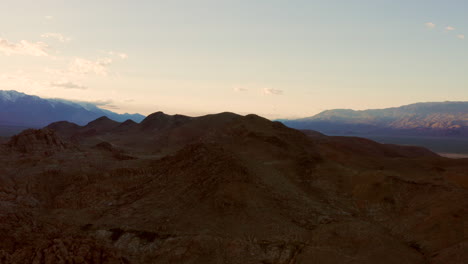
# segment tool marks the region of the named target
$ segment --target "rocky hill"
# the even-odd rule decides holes
[[[367,110],[358,111],[345,109],[328,110],[312,117],[293,120],[281,120],[287,125],[294,128],[303,129],[313,129],[324,133],[333,134],[349,134],[364,135],[368,134],[393,135],[413,135],[436,136],[464,136],[468,135],[468,102],[436,102],[434,103],[418,103],[394,108]]]
[[[227,113],[199,117],[173,116],[159,112],[149,116],[139,124],[131,122],[114,122],[106,118],[100,118],[83,126],[65,122],[51,124],[45,130],[33,131],[19,135],[0,149],[0,263],[225,263],[240,264],[347,263],[466,263],[468,250],[466,226],[468,219],[468,161],[443,158],[423,148],[380,144],[359,138],[331,137],[312,131],[303,133],[255,115],[243,116]],[[33,151],[19,151],[11,146],[23,146],[28,142],[35,146]],[[43,150],[55,149],[45,156]]]
[[[38,130],[33,129],[29,129],[24,131],[19,134],[12,137],[8,144],[8,148],[24,153],[29,153],[37,151],[44,151],[48,152],[53,151],[58,151],[68,148],[67,144],[62,141],[55,133],[54,131],[46,129]]]

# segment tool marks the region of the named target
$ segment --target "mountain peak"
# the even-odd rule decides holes
[[[130,119],[128,119],[121,124],[123,125],[133,125],[138,124],[136,122]]]
[[[70,129],[76,129],[80,127],[80,126],[74,123],[66,121],[60,121],[52,123],[46,127],[45,128],[53,130]]]
[[[20,98],[24,97],[29,96],[23,93],[12,90],[0,90],[0,100],[1,98],[4,102],[5,101],[15,102]]]
[[[110,129],[114,128],[120,125],[122,123],[112,120],[105,116],[103,116],[101,117],[88,123],[85,127],[87,129],[93,129],[97,131],[106,131]]]
[[[114,121],[112,120],[106,116],[102,116],[93,121],[91,122],[100,121],[98,122],[107,121]]]
[[[147,119],[152,119],[156,118],[167,117],[171,115],[168,115],[161,111],[156,111],[158,112],[155,112],[147,116],[142,122],[143,122]]]
[[[96,124],[107,123],[120,123],[111,119],[106,116],[102,116],[88,123],[87,126]]]
[[[115,128],[114,132],[122,132],[127,133],[131,131],[131,130],[135,128],[135,129],[138,128],[139,124],[134,121],[130,119],[128,119],[119,125]]]
[[[164,113],[160,111],[158,111],[148,116],[141,122],[141,126],[143,130],[159,130],[179,125],[190,119],[191,118],[186,116],[180,115],[169,115]]]

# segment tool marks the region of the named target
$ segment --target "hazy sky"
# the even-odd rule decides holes
[[[157,111],[195,115],[225,111],[260,114],[271,118],[309,116],[329,108],[379,108],[426,101],[468,101],[468,1],[464,0],[193,0],[142,1],[95,0],[91,1],[53,0],[28,1],[18,0],[1,0],[0,17],[0,89],[15,90],[46,97],[93,101],[117,112],[139,112],[145,114]]]

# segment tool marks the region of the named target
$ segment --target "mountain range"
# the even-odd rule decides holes
[[[12,137],[0,147],[0,263],[80,263],[123,264],[163,263],[246,264],[353,263],[464,264],[468,258],[467,227],[468,219],[468,164],[466,159],[446,159],[424,148],[383,144],[361,138],[328,136],[312,131],[299,131],[256,115],[241,116],[233,113],[224,113],[195,117],[155,112],[139,123],[131,121],[118,122],[103,116],[83,126],[61,120],[42,129],[30,129]]]
[[[288,126],[299,129],[310,129],[319,131],[326,134],[345,135],[356,135],[360,136],[371,135],[430,136],[441,136],[462,137],[468,135],[468,102],[432,102],[430,103],[417,103],[393,108],[364,110],[358,111],[347,109],[342,109],[328,110],[311,117],[291,120],[279,120]]]
[[[96,104],[84,102],[78,102],[60,99],[46,99],[35,96],[29,95],[15,91],[10,91],[0,90],[0,132],[8,134],[16,133],[26,128],[38,128],[43,127],[53,122],[62,121],[68,121],[83,125],[102,116],[106,116],[115,121],[124,121],[129,119],[139,123],[145,116],[138,114],[119,114],[105,109],[99,108]]]

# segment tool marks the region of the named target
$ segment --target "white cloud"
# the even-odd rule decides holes
[[[68,42],[72,39],[71,38],[63,36],[62,34],[56,33],[44,33],[46,34],[42,34],[41,37],[46,38],[52,38],[57,40],[63,43]]]
[[[427,22],[426,24],[425,22],[425,25],[428,29],[432,29],[436,27],[436,24],[435,24],[431,22]]]
[[[46,20],[53,20],[54,18],[55,17],[49,15],[44,17]]]
[[[263,91],[264,94],[269,95],[281,95],[283,94],[283,90],[274,89],[270,88],[264,88]]]
[[[113,103],[115,102],[114,101],[109,99],[110,100],[99,100],[87,102],[93,104],[96,106],[107,109],[116,110],[121,109]]]
[[[47,50],[48,46],[45,42],[38,42],[34,43],[23,40],[17,43],[9,42],[8,40],[0,38],[0,52],[4,52],[3,53],[8,56],[13,55],[20,55],[43,56],[48,56]]]
[[[444,29],[447,31],[454,31],[455,29],[455,28],[451,26],[448,26]]]
[[[74,100],[69,100],[81,105],[87,109],[89,109],[90,106],[97,107],[110,110],[117,110],[121,108],[117,106],[113,100],[109,99],[106,100],[96,100],[92,101]]]
[[[436,25],[434,23],[430,22],[426,23],[425,22],[425,26],[429,29],[432,29],[436,27]],[[455,31],[456,29],[455,27],[451,26],[447,26],[443,29],[448,32],[451,31]],[[465,39],[465,35],[463,34],[460,34],[456,35],[457,38],[461,40],[464,40]]]
[[[248,88],[242,87],[235,87],[232,89],[236,92],[247,92],[248,90]]]
[[[86,90],[88,87],[78,84],[74,83],[70,81],[60,81],[56,82],[51,82],[49,86],[56,87],[67,89],[71,89]]]
[[[112,59],[108,58],[101,59],[94,61],[88,60],[81,58],[75,58],[71,63],[69,67],[69,71],[72,73],[85,74],[89,74],[94,73],[94,74],[106,76],[108,73],[108,66],[112,63]]]
[[[38,78],[22,71],[18,71],[2,74],[0,74],[0,89],[25,90],[31,92],[50,90],[54,88],[71,89],[85,90],[87,87],[76,83],[68,79],[64,78],[59,79],[53,76],[42,76],[42,78]],[[59,81],[50,81],[55,79]]]
[[[108,104],[108,105],[101,106],[100,108],[103,108],[107,110],[120,110],[121,108],[119,106],[115,105]]]

